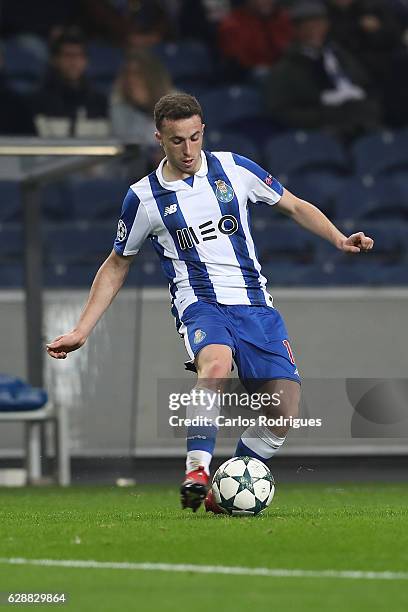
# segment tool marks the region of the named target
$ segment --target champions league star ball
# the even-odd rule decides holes
[[[256,515],[263,511],[272,501],[275,490],[274,479],[268,467],[257,459],[248,456],[231,458],[221,465],[213,476],[212,489],[216,504],[223,513],[233,515]]]

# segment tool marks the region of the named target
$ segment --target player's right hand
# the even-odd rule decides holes
[[[85,343],[86,338],[85,340],[77,331],[73,331],[61,336],[56,337],[51,343],[46,344],[46,350],[48,354],[52,357],[56,359],[65,359],[69,353],[78,349]]]

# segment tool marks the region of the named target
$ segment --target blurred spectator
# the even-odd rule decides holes
[[[170,79],[159,62],[147,54],[138,54],[129,58],[122,68],[117,79],[112,92],[110,110],[112,133],[123,141],[148,145],[156,145],[154,136],[155,128],[153,117],[154,106],[158,99],[172,90]]]
[[[0,135],[12,135],[16,136],[20,135],[34,135],[35,131],[31,115],[31,111],[28,106],[26,98],[18,94],[8,87],[5,75],[3,71],[4,65],[1,49],[0,51],[0,118]]]
[[[141,48],[149,47],[162,41],[170,39],[173,33],[173,28],[170,14],[159,0],[79,0],[81,4],[86,31],[91,37],[99,37],[106,42],[124,46],[131,35],[134,47]]]
[[[330,0],[329,7],[329,14],[331,18],[331,39],[355,55],[364,66],[383,101],[386,123],[393,125],[402,125],[408,122],[408,55],[402,39],[405,25],[400,25],[398,18],[393,6],[380,0]]]
[[[188,38],[199,39],[212,47],[217,44],[218,28],[220,22],[227,16],[231,9],[231,4],[230,0],[181,0],[179,15],[179,34],[181,38]]]
[[[364,70],[351,56],[338,46],[327,43],[329,23],[325,6],[317,0],[311,0],[298,3],[291,9],[295,30],[295,42],[282,59],[272,70],[266,82],[266,104],[271,115],[286,127],[306,129],[325,129],[347,140],[355,137],[367,130],[373,129],[379,125],[380,113],[378,101],[370,93],[370,86],[368,78]]]
[[[373,77],[383,79],[390,62],[391,56],[397,48],[401,46],[401,30],[391,6],[379,0],[329,0],[329,16],[331,24],[331,39],[355,55]]]
[[[235,9],[221,21],[219,28],[219,46],[225,58],[231,62],[231,70],[234,65],[246,70],[253,69],[260,71],[273,65],[280,57],[292,40],[293,32],[291,21],[287,10],[279,5],[277,0],[246,0],[243,6]]]
[[[87,55],[84,41],[81,35],[75,30],[69,30],[58,37],[51,46],[51,65],[43,86],[34,97],[34,120],[38,135],[42,137],[65,137],[72,136],[95,137],[108,135],[109,131],[107,100],[102,94],[94,90],[85,75],[87,64]]]

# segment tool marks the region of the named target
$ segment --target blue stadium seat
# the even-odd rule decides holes
[[[266,223],[266,226],[261,232],[254,228],[253,233],[254,240],[261,264],[269,262],[280,261],[305,263],[309,263],[314,260],[316,248],[316,237],[294,223],[287,223],[274,220],[271,216],[271,221]]]
[[[46,263],[54,265],[63,265],[85,263],[95,263],[100,265],[109,254],[112,248],[116,232],[116,229],[113,223],[92,223],[79,222],[54,225],[56,224],[47,224],[43,226],[43,236],[44,254]]]
[[[186,83],[187,79],[194,79],[201,78],[201,80],[211,77],[213,69],[211,56],[206,46],[197,41],[182,41],[177,43],[165,43],[156,45],[152,50],[155,55],[160,59],[169,72],[176,84],[180,81]]]
[[[9,77],[29,80],[30,81],[38,82],[44,74],[46,69],[46,63],[39,58],[36,54],[31,52],[17,40],[11,39],[4,44],[4,52],[5,74]]]
[[[407,170],[399,170],[401,171],[396,171],[392,173],[392,181],[396,186],[400,192],[403,199],[408,202],[408,174]]]
[[[44,219],[49,222],[66,221],[72,221],[74,218],[74,212],[72,204],[70,181],[58,181],[45,186],[42,192],[42,211]]]
[[[108,80],[113,81],[117,75],[124,58],[122,50],[116,47],[99,43],[90,43],[88,47],[88,67],[87,71],[90,78],[95,81]]]
[[[337,141],[324,133],[314,132],[297,131],[276,136],[269,140],[265,148],[265,162],[269,170],[280,180],[286,182],[293,174],[309,170],[331,170],[341,174],[348,170],[348,160],[344,150]]]
[[[398,132],[385,131],[375,134],[371,134],[359,139],[352,147],[352,156],[356,173],[362,175],[369,175],[376,176],[382,173],[389,173],[396,170],[404,168],[408,169],[408,132]]]
[[[23,250],[24,246],[23,237],[23,230],[21,224],[13,223],[9,223],[5,224],[0,224],[0,265],[6,262],[18,262],[22,261]]]
[[[303,265],[292,262],[282,261],[273,261],[273,260],[262,265],[262,273],[267,279],[269,287],[280,286],[297,286],[302,284],[301,279],[304,272],[304,268],[309,268],[309,265]]]
[[[238,121],[244,122],[250,118],[258,117],[262,115],[261,100],[258,90],[252,87],[235,85],[237,86],[226,86],[214,88],[213,90],[202,96],[200,101],[204,112],[205,121],[209,129],[228,129],[228,126]]]
[[[290,177],[285,187],[297,196],[314,204],[332,219],[335,216],[336,208],[336,197],[338,193],[343,187],[344,177],[325,170],[317,171],[306,171],[301,174],[296,174]]]
[[[397,184],[391,179],[386,177],[379,177],[375,179],[368,176],[363,177],[353,177],[345,181],[336,198],[336,214],[337,218],[354,220],[359,219],[382,219],[389,220],[408,219],[408,201],[403,195]]]
[[[23,263],[6,263],[2,262],[0,266],[0,287],[5,288],[15,288],[22,287],[24,283],[24,270]]]
[[[15,221],[21,220],[22,216],[21,195],[20,185],[16,181],[2,180],[0,183],[0,223]]]
[[[99,220],[118,219],[120,214],[122,203],[128,188],[128,184],[126,180],[122,179],[106,179],[83,179],[73,181],[71,185],[72,204],[75,218],[85,220]]]
[[[89,289],[97,271],[99,266],[95,263],[91,264],[79,264],[71,263],[67,264],[59,263],[45,265],[44,274],[44,286],[51,288],[85,288]]]
[[[260,153],[253,141],[237,133],[225,132],[219,132],[215,130],[209,130],[205,132],[205,148],[214,151],[231,151],[249,158],[258,163],[260,159]]]
[[[390,266],[381,266],[378,270],[378,274],[381,280],[381,285],[396,286],[408,286],[408,261],[406,261],[402,264]]]
[[[126,283],[132,286],[168,287],[168,282],[161,268],[160,263],[156,255],[152,253],[152,258],[148,261],[144,261],[137,256],[129,271]]]

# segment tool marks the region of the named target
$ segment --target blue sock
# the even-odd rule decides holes
[[[196,469],[201,465],[208,475],[210,472],[210,465],[215,446],[217,432],[217,428],[214,426],[202,427],[195,427],[191,426],[187,428],[187,446],[186,469],[186,473]]]
[[[241,439],[239,439],[234,455],[235,457],[246,456],[252,457],[259,460],[264,463],[265,463],[265,458],[260,456],[254,451],[246,446]]]
[[[200,450],[208,452],[212,455],[214,451],[217,433],[217,427],[213,426],[203,426],[199,427],[195,426],[189,426],[187,429],[187,452],[191,451]]]
[[[280,437],[265,427],[261,427],[257,425],[253,425],[248,428],[242,433],[235,452],[235,456],[250,456],[258,459],[263,462],[265,462],[274,456],[279,450],[285,441],[285,437]]]

